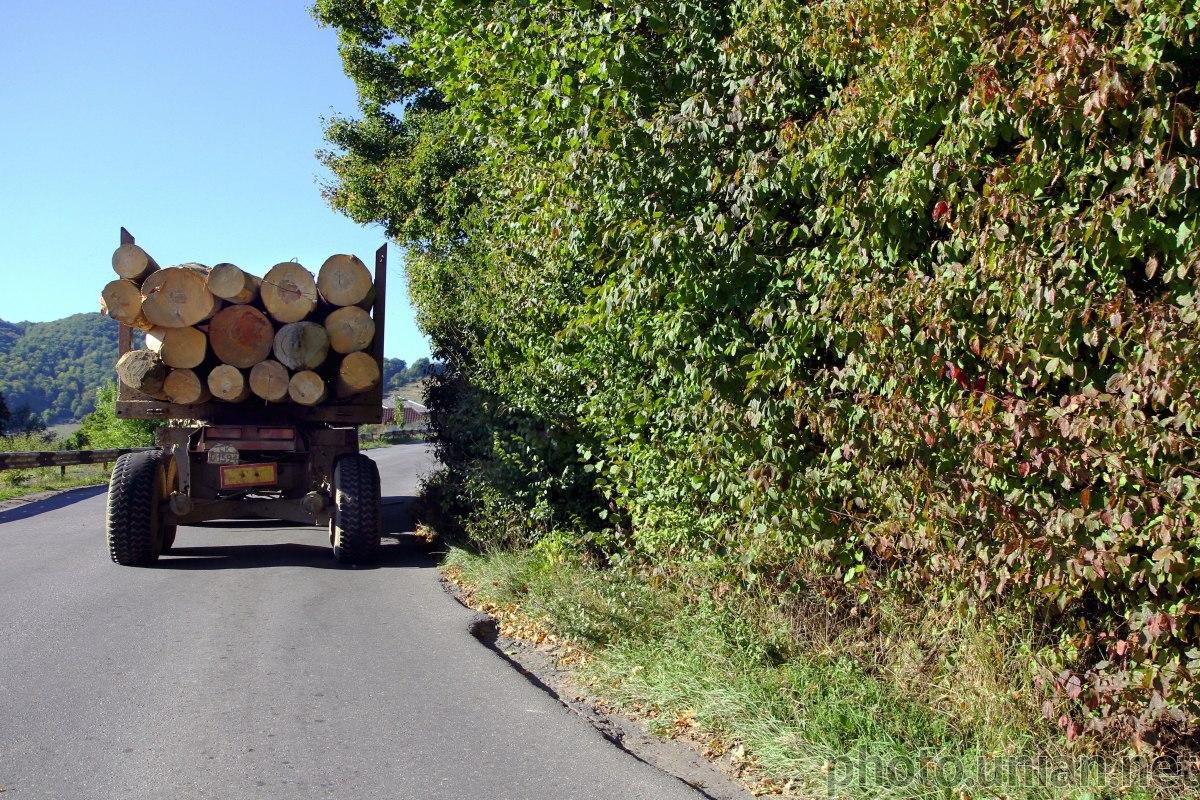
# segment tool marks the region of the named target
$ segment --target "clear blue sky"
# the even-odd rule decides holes
[[[7,3],[0,34],[0,319],[41,321],[98,309],[98,291],[111,276],[109,261],[121,224],[161,263],[231,261],[260,275],[275,262],[296,258],[314,271],[333,252],[353,252],[369,264],[384,238],[379,228],[358,226],[326,207],[319,190],[326,173],[313,154],[323,146],[321,117],[357,111],[353,84],[342,72],[335,31],[318,27],[307,11],[311,0],[234,0],[110,2]],[[429,344],[413,323],[397,248],[390,247],[386,355],[411,360],[429,354]]]

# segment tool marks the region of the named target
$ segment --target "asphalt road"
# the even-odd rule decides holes
[[[379,568],[356,571],[335,566],[322,530],[238,522],[180,529],[175,552],[150,569],[121,568],[108,561],[103,539],[104,492],[96,488],[0,513],[0,788],[13,800],[101,800],[203,798],[237,799],[506,798],[694,800],[699,793],[618,749],[467,633],[471,615],[440,588],[433,560],[410,543],[388,538]],[[386,532],[403,532],[409,525],[405,506],[432,460],[422,445],[407,445],[373,451],[383,474]]]

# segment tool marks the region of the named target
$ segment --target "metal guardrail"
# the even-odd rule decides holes
[[[115,461],[120,455],[151,450],[156,448],[122,448],[105,450],[21,451],[0,452],[0,470],[19,469],[53,466],[65,467],[73,465],[94,464],[102,464]]]

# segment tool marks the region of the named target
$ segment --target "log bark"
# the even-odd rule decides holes
[[[186,369],[172,369],[164,382],[163,392],[174,403],[185,405],[191,405],[205,402],[211,398],[208,388],[194,370]]]
[[[282,262],[271,268],[262,280],[260,295],[263,305],[274,319],[285,324],[304,320],[316,307],[318,294],[315,281],[311,273],[300,264],[293,262]]]
[[[278,402],[287,398],[289,393],[289,372],[283,365],[276,361],[268,359],[257,364],[251,369],[249,380],[251,391],[257,396],[270,402]]]
[[[207,278],[207,287],[217,297],[234,304],[243,304],[250,303],[258,298],[261,279],[245,272],[235,265],[228,263],[221,263],[213,267]]]
[[[163,391],[164,383],[169,373],[169,369],[154,352],[144,349],[136,349],[122,355],[115,366],[118,378],[122,384],[145,395],[158,398],[164,397]]]
[[[250,396],[250,391],[244,376],[240,370],[228,364],[222,364],[213,368],[208,377],[207,382],[208,388],[214,397],[227,402],[242,402]]]
[[[373,295],[373,284],[371,274],[363,262],[353,255],[339,254],[332,256],[324,262],[318,273],[317,285],[320,295],[327,303],[338,306],[368,305]]]
[[[155,326],[174,328],[193,326],[211,317],[219,307],[219,300],[206,288],[206,274],[190,265],[162,269],[150,275],[140,286],[143,299],[142,312],[150,323]]]
[[[324,380],[317,373],[310,370],[304,370],[294,374],[290,379],[288,393],[291,399],[298,404],[308,406],[314,406],[323,402],[327,396],[327,388]]]
[[[168,328],[156,327],[146,333],[146,347],[156,353],[167,366],[178,369],[191,369],[201,365],[207,354],[208,340],[203,332],[194,327],[176,328]]]
[[[127,279],[117,279],[106,284],[101,293],[101,313],[127,325],[145,330],[152,327],[142,312],[142,297],[140,289],[134,281]]]
[[[345,356],[340,364],[337,380],[337,393],[340,398],[350,397],[370,390],[379,385],[381,378],[379,365],[371,355],[363,352],[354,352]]]
[[[323,326],[314,322],[303,321],[284,325],[275,334],[273,352],[276,359],[291,370],[299,370],[314,369],[324,363],[328,355],[330,342],[328,334]]]
[[[249,368],[270,356],[275,332],[270,320],[262,312],[250,305],[232,305],[223,309],[214,316],[208,327],[210,344],[215,355],[224,363],[240,368]]]
[[[367,311],[356,306],[347,306],[338,309],[329,314],[325,322],[330,345],[335,352],[343,354],[365,350],[372,343],[375,333],[375,323]]]
[[[160,269],[158,265],[140,246],[131,243],[122,245],[112,254],[112,269],[120,276],[139,284],[150,274]]]

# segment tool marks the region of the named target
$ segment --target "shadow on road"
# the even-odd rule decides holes
[[[244,543],[210,546],[194,546],[178,545],[158,561],[156,567],[164,569],[193,570],[236,569],[271,567],[307,567],[317,569],[353,569],[335,561],[328,546],[290,542],[286,543]],[[431,568],[437,565],[439,557],[430,551],[429,545],[413,536],[412,506],[416,498],[411,496],[393,496],[382,499],[382,527],[384,538],[377,561],[358,569],[397,568]],[[204,528],[258,529],[295,528],[295,523],[267,520],[222,521],[205,522]]]
[[[0,524],[26,519],[39,514],[59,509],[107,492],[107,485],[99,485],[66,490],[44,499],[25,502],[7,509],[0,511]],[[4,501],[6,503],[20,501]]]
[[[193,547],[178,546],[158,561],[156,569],[197,570],[240,569],[271,567],[304,567],[316,569],[355,569],[335,562],[330,547],[297,543],[264,543]],[[374,564],[361,566],[356,569],[403,568],[431,568],[437,566],[438,558],[422,543],[405,539],[400,541],[385,540],[379,551],[379,558]]]

